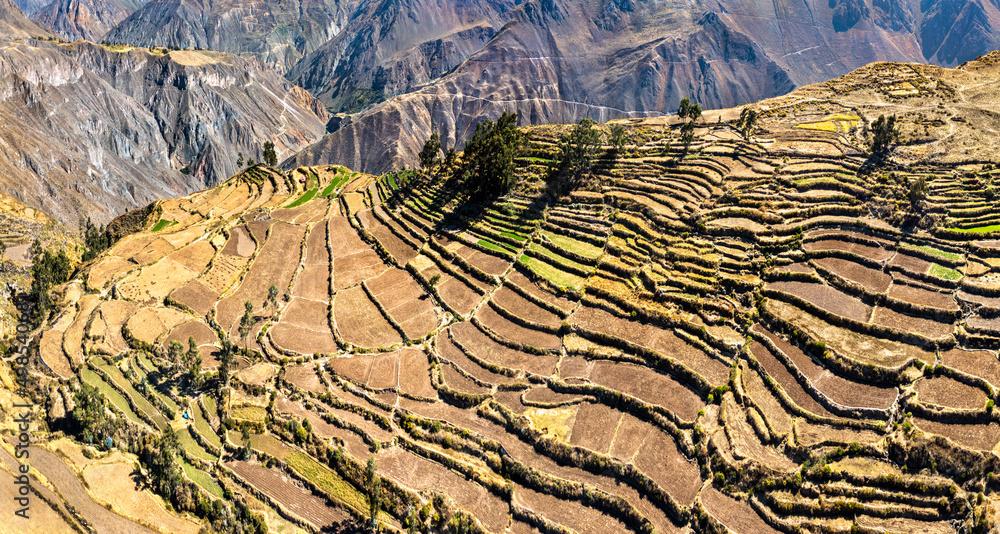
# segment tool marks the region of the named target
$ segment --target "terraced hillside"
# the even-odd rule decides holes
[[[748,142],[730,125],[740,110],[709,111],[686,152],[674,117],[623,122],[628,141],[620,151],[605,146],[591,173],[564,196],[553,199],[544,180],[566,127],[529,127],[514,194],[483,205],[468,203],[448,181],[446,171],[369,176],[334,165],[294,169],[289,175],[256,166],[207,191],[158,203],[144,230],[121,240],[65,288],[63,308],[41,337],[39,356],[49,374],[98,387],[126,428],[118,440],[176,429],[190,478],[209,494],[222,488],[267,504],[272,515],[313,530],[358,525],[371,512],[364,463],[371,457],[381,479],[379,521],[397,530],[415,521],[435,531],[542,532],[793,532],[986,531],[995,524],[1000,416],[993,406],[1000,383],[1000,281],[992,164],[953,151],[946,157],[922,157],[978,137],[992,124],[991,103],[965,98],[999,75],[989,57],[956,70],[885,64],[760,104],[760,130]],[[868,157],[863,150],[866,124],[887,109],[899,114],[904,144],[888,162]],[[203,355],[204,381],[188,382],[170,359],[170,342],[191,339]],[[229,389],[212,376],[229,342],[239,350]],[[927,198],[907,197],[919,178],[927,183]]]

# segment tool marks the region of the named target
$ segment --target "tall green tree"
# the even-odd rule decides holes
[[[594,156],[601,144],[601,132],[594,127],[595,121],[589,118],[583,118],[568,134],[564,133],[560,135],[560,153],[558,162],[561,178],[575,180],[590,170]]]
[[[82,383],[80,388],[74,395],[74,408],[70,414],[70,420],[83,441],[89,443],[102,443],[106,437],[113,433],[113,429],[107,417],[104,397],[93,387],[86,383]]]
[[[741,111],[740,117],[737,123],[738,128],[742,136],[745,140],[749,141],[756,129],[759,117],[759,113],[752,106],[745,106]]]
[[[218,386],[220,390],[228,385],[229,380],[236,353],[236,347],[229,339],[223,338],[219,359],[220,363],[218,374]]]
[[[475,133],[466,145],[463,155],[463,165],[458,171],[458,177],[464,186],[474,195],[485,196],[506,194],[514,187],[516,178],[514,172],[516,168],[514,161],[523,143],[523,134],[516,128],[518,114],[504,112],[496,122],[486,119],[477,124]]]
[[[609,141],[616,156],[621,153],[627,141],[626,132],[624,126],[620,124],[612,124],[609,129]]]
[[[677,113],[678,117],[683,118],[688,118],[688,112],[690,108],[691,104],[689,98],[685,97],[680,100],[678,109]]]
[[[895,115],[887,117],[881,114],[872,124],[871,128],[872,132],[872,137],[871,152],[874,154],[879,154],[888,150],[892,144],[896,143],[900,134],[899,130],[896,126],[896,119]]]
[[[380,496],[381,480],[377,472],[377,464],[374,457],[369,457],[366,465],[365,478],[365,485],[367,490],[369,502],[369,510],[373,528],[377,523],[377,516],[380,509]]]
[[[263,154],[264,162],[267,166],[276,167],[278,163],[278,158],[275,149],[274,143],[270,141],[265,141],[263,148]]]
[[[252,302],[248,300],[244,303],[245,311],[241,319],[238,332],[246,347],[248,346],[247,339],[254,323],[254,308]]]
[[[86,262],[93,259],[110,246],[110,238],[105,227],[96,225],[88,217],[84,223],[81,223],[81,232],[84,237],[84,245],[85,249],[82,256],[82,261]]]
[[[192,380],[196,379],[200,373],[202,361],[202,357],[196,341],[194,337],[190,335],[188,342],[189,347],[184,356],[184,365],[188,372]]]
[[[182,358],[184,354],[184,347],[182,343],[178,340],[174,340],[169,343],[168,348],[168,358],[172,363],[177,364],[182,363]]]
[[[264,306],[271,308],[273,314],[276,310],[279,291],[278,287],[273,283],[268,290],[268,295]]]
[[[694,138],[694,121],[688,121],[682,125],[680,130],[681,134],[681,141],[684,147],[684,153],[686,154],[689,150]]]
[[[439,137],[437,133],[432,133],[430,137],[425,143],[419,155],[420,164],[424,168],[428,168],[440,163],[440,155],[442,147]]]

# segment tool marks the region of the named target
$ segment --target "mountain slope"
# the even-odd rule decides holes
[[[39,9],[31,15],[32,19],[50,28],[68,42],[83,39],[97,42],[101,40],[110,29],[141,7],[141,0],[54,0],[53,2]]]
[[[373,173],[414,162],[421,145],[433,130],[439,133],[446,147],[461,147],[481,117],[495,117],[503,111],[518,111],[521,124],[569,123],[588,116],[600,121],[631,116],[654,115],[673,110],[681,97],[692,96],[707,107],[719,107],[789,92],[794,86],[786,72],[745,35],[733,31],[712,13],[695,20],[689,11],[671,11],[665,7],[655,21],[643,20],[639,14],[618,10],[613,3],[592,4],[530,0],[516,9],[511,20],[485,47],[439,80],[404,95],[398,96],[354,117],[352,122],[289,161],[289,167],[332,160]],[[396,140],[384,151],[367,151],[363,148],[380,139]]]
[[[356,111],[390,96],[409,91],[414,87],[440,77],[482,48],[508,20],[510,11],[515,5],[514,0],[487,2],[451,2],[444,0],[381,0],[362,3],[343,31],[321,47],[308,54],[293,67],[286,77],[299,85],[305,87],[336,111]]]
[[[338,33],[352,13],[357,0],[281,0],[277,1],[171,0],[152,0],[122,21],[103,37],[106,42],[142,46],[170,46],[179,48],[198,47],[255,57],[280,72],[285,72],[302,56],[320,46]]]
[[[260,147],[266,139],[274,142],[279,154],[289,154],[318,138],[325,130],[326,114],[313,98],[255,62],[220,53],[182,51],[164,55],[141,49],[120,48],[115,50],[84,42],[66,45],[34,42],[9,45],[0,59],[0,86],[8,97],[0,105],[0,114],[6,127],[0,133],[1,182],[21,201],[75,227],[77,220],[87,216],[99,221],[157,199],[201,189],[236,171],[237,151],[260,160]]]
[[[0,40],[13,40],[39,37],[46,38],[50,38],[55,36],[52,32],[45,28],[30,20],[25,16],[20,7],[11,0],[0,0]]]

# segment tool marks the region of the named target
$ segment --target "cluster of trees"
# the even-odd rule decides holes
[[[30,290],[30,296],[36,303],[38,307],[38,313],[34,316],[35,326],[39,326],[44,321],[52,303],[50,293],[52,288],[69,280],[73,270],[72,262],[64,250],[53,252],[47,249],[43,249],[40,241],[36,240],[29,249],[32,261],[31,273],[32,277],[32,282]]]
[[[105,403],[105,398],[93,387],[86,383],[82,383],[80,389],[75,393],[74,398],[75,407],[70,413],[68,418],[71,431],[80,437],[83,442],[90,443],[103,444],[106,439],[115,436],[118,427],[108,416]]]
[[[179,460],[182,456],[178,439],[172,428],[167,427],[160,437],[145,436],[137,453],[149,471],[148,480],[152,489],[180,512],[191,512],[209,522],[210,528],[202,531],[223,534],[264,534],[268,531],[266,522],[262,516],[247,508],[245,504],[234,499],[230,491],[226,490],[226,500],[213,499],[184,477],[183,470]],[[227,502],[233,502],[232,508]]]
[[[101,253],[109,248],[112,244],[110,236],[105,225],[94,225],[88,216],[85,223],[81,223],[81,232],[84,238],[84,250],[81,261],[86,262],[95,258]]]
[[[190,336],[188,340],[188,348],[185,352],[184,345],[179,341],[175,340],[170,342],[168,349],[168,358],[174,365],[179,366],[186,371],[195,388],[200,387],[200,376],[202,360],[201,353],[193,336]]]
[[[516,168],[514,161],[524,142],[523,134],[516,127],[518,114],[505,112],[495,121],[487,119],[477,124],[475,133],[465,146],[462,165],[456,170],[454,176],[464,188],[468,190],[472,196],[485,197],[502,195],[510,192],[515,184],[514,172]]]
[[[274,143],[270,141],[266,141],[263,146],[263,158],[261,163],[267,166],[274,167],[278,166],[278,159]],[[245,164],[248,167],[252,167],[258,164],[252,157],[245,159],[243,152],[238,152],[236,164],[238,168],[243,169]]]

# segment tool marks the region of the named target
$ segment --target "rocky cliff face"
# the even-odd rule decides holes
[[[152,0],[108,32],[104,37],[106,42],[148,46],[198,47],[254,57],[284,73],[304,55],[317,48],[339,33],[357,4],[357,0],[281,0],[277,1],[167,0]]]
[[[51,29],[66,41],[73,41],[83,39],[97,42],[101,40],[108,31],[142,6],[141,0],[56,0],[32,13],[33,19]]]
[[[56,36],[52,32],[33,22],[24,15],[20,6],[16,4],[11,0],[0,0],[0,40],[6,40],[32,38],[40,37],[45,38],[51,38]]]
[[[486,2],[456,2],[445,0],[381,0],[363,3],[340,34],[298,62],[287,77],[298,85],[305,87],[336,111],[355,111],[438,78],[484,47],[509,18],[508,13],[516,6],[513,0]]]
[[[63,45],[37,41],[10,43],[0,58],[0,119],[5,126],[0,133],[0,181],[6,190],[29,206],[40,208],[72,226],[85,215],[101,221],[150,201],[200,189],[236,172],[237,151],[260,160],[260,148],[264,141],[273,140],[280,155],[288,155],[321,137],[327,117],[314,98],[256,62],[221,53],[185,51],[157,55],[143,49],[111,49],[85,42]]]

